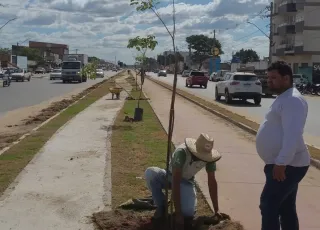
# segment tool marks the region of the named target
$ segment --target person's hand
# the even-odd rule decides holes
[[[215,215],[213,215],[219,218],[219,220],[225,220],[230,219],[230,216],[224,213],[222,213],[219,211],[215,212]]]
[[[218,212],[215,212],[214,216],[218,217],[220,220],[222,217],[222,213],[221,215],[220,211],[216,211]]]
[[[273,170],[273,179],[274,179],[280,182],[284,181],[286,178],[285,169],[286,171],[286,166],[284,165],[274,165]]]
[[[176,230],[183,230],[184,228],[184,219],[183,215],[179,214],[178,213],[175,217],[175,222]]]

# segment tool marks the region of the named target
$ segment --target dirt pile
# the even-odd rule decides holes
[[[151,220],[152,212],[138,212],[119,210],[114,211],[94,213],[92,218],[97,230],[162,230],[164,229],[169,230],[172,228],[163,226],[164,222],[163,220],[161,223],[155,223]],[[185,230],[244,230],[243,226],[239,223],[227,219],[221,222],[217,217],[196,217],[190,224],[186,224]]]

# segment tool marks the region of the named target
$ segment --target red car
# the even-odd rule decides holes
[[[189,75],[186,80],[186,87],[193,87],[193,85],[199,85],[201,87],[207,88],[208,80],[208,76],[206,76],[205,72],[199,71],[191,71],[189,74]]]

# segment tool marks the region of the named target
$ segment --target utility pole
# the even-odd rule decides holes
[[[216,36],[216,32],[214,29],[214,36],[213,51],[213,63],[215,67],[214,70],[214,72],[216,72],[216,68],[215,55],[215,50]]]
[[[215,57],[215,46],[216,36],[216,32],[214,29],[213,34],[214,32],[213,43],[213,47],[211,49],[212,56],[210,58],[210,72],[209,74],[213,73],[211,72],[216,72],[216,68]],[[215,67],[213,67],[214,65]]]
[[[270,65],[272,62],[272,48],[274,44],[273,41],[273,3],[271,0],[270,7],[270,28],[269,43],[269,59],[268,64]]]
[[[115,65],[117,65],[116,59],[117,59],[115,55]]]
[[[165,54],[164,57],[164,66],[166,69],[166,65],[167,55],[167,51],[165,51],[164,54]]]

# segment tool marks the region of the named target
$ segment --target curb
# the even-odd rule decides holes
[[[178,92],[176,92],[176,94],[194,104],[215,115],[223,119],[228,121],[238,127],[253,135],[256,135],[257,133],[258,132],[254,129],[242,123],[230,118],[219,112],[200,103],[186,96],[185,96]],[[172,91],[173,90],[169,87],[155,80],[148,76],[147,79],[158,85],[159,85],[165,88],[170,91]],[[316,159],[312,158],[311,157],[311,162],[310,160],[311,165],[317,168],[318,169],[320,169],[320,161]],[[312,146],[315,148],[317,147]]]
[[[54,115],[46,120],[36,127],[29,132],[23,135],[13,142],[8,146],[0,150],[0,156],[11,148],[19,143],[24,139],[29,136],[34,132],[41,128],[41,127],[45,125],[58,116],[66,110],[77,103],[84,98],[89,95],[92,91],[91,91],[80,98],[71,104]],[[107,81],[113,78],[117,75],[121,73],[123,72],[121,72],[105,80],[106,81]],[[86,88],[83,91],[93,86],[95,85],[93,85]],[[102,83],[101,85],[96,88],[96,89],[100,87],[101,87]],[[95,84],[98,84],[102,82],[99,82]]]

